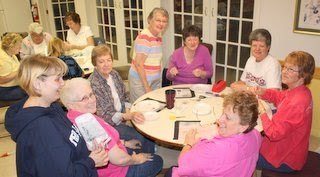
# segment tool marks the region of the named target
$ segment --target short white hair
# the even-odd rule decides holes
[[[34,33],[41,34],[43,32],[43,28],[39,23],[35,22],[33,24],[32,22],[29,26],[29,31],[30,33]]]
[[[82,86],[86,86],[91,88],[90,82],[86,79],[79,77],[75,78],[73,78],[69,80],[65,81],[65,85],[63,87],[60,91],[60,99],[63,104],[68,108],[67,103],[72,102],[78,99],[79,99],[78,96],[79,91],[83,91],[80,89],[84,87]]]

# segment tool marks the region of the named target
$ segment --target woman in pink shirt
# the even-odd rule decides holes
[[[243,91],[241,92],[235,92],[229,95],[224,98],[223,108],[224,110],[222,115],[218,121],[218,136],[211,139],[202,139],[200,140],[196,138],[196,130],[190,130],[186,135],[183,147],[178,160],[178,166],[173,168],[166,173],[165,177],[194,176],[214,176],[243,177],[251,177],[255,169],[258,158],[259,150],[261,142],[261,137],[259,132],[254,128],[258,117],[258,101],[252,93]]]
[[[141,143],[139,140],[133,139],[126,141],[120,139],[119,132],[101,118],[95,115],[96,109],[96,99],[88,80],[81,78],[74,78],[67,81],[65,85],[60,92],[60,98],[63,104],[67,107],[68,111],[67,116],[74,125],[77,117],[86,113],[91,113],[106,132],[112,139],[107,143],[106,148],[108,151],[109,159],[109,163],[107,166],[103,167],[97,169],[99,177],[139,177],[156,176],[161,170],[163,165],[163,161],[161,157],[155,154],[141,152]]]
[[[280,91],[258,87],[254,87],[253,91],[263,99],[275,104],[277,108],[277,112],[273,115],[271,121],[263,108],[261,118],[265,136],[262,143],[259,156],[258,167],[281,172],[291,172],[297,170],[301,170],[307,159],[309,140],[310,135],[313,109],[312,104],[312,94],[307,86],[311,81],[315,68],[315,62],[313,57],[308,53],[301,51],[291,52],[286,58],[282,71],[282,83],[287,85],[289,89]]]
[[[183,29],[183,36],[184,46],[179,48],[174,51],[171,57],[170,63],[166,75],[167,79],[172,81],[173,85],[182,84],[207,84],[209,78],[211,78],[213,73],[213,67],[211,57],[208,49],[204,45],[200,44],[201,34],[201,29],[195,25],[191,25]]]

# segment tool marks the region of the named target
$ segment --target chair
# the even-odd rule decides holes
[[[168,68],[163,68],[162,75],[162,87],[164,87],[172,85],[172,81],[168,80],[166,77],[166,75]]]
[[[315,152],[309,151],[308,153],[307,160],[306,164],[304,166],[301,171],[297,171],[290,173],[284,173],[276,172],[264,169],[263,168],[261,177],[320,177],[320,154]]]
[[[97,46],[101,44],[105,44],[105,40],[101,37],[94,37],[94,45]]]
[[[204,44],[205,48],[206,46],[210,54],[210,56],[212,56],[213,46],[212,44],[206,43],[201,43],[203,46]],[[209,78],[207,84],[212,84],[211,78]]]

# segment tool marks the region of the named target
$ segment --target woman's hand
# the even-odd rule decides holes
[[[126,120],[131,120],[135,121],[135,122],[140,124],[144,122],[145,120],[144,115],[142,113],[138,112],[127,112],[123,115],[123,119]]]
[[[204,79],[206,74],[205,71],[204,71],[201,69],[198,68],[192,71],[192,72],[195,77],[202,77],[200,78]]]
[[[144,123],[145,119],[143,114],[139,112],[132,112],[130,113],[132,118],[130,119],[132,120],[139,124]]]
[[[184,144],[188,144],[192,146],[200,139],[198,138],[196,138],[197,130],[198,129],[192,129],[188,131],[185,138]]]
[[[266,107],[265,109],[264,105],[260,99],[258,102],[259,103],[259,107],[258,108],[259,114],[262,114],[266,112]]]
[[[91,149],[93,149],[89,156],[90,158],[94,160],[95,164],[95,167],[101,167],[107,165],[109,160],[108,154],[106,150],[105,150],[103,145],[101,144],[98,145],[94,139],[93,144],[93,148]]]
[[[124,141],[125,148],[126,147],[127,147],[131,149],[141,149],[142,144],[139,140],[135,139],[130,139],[132,140]]]
[[[134,162],[134,164],[141,164],[147,161],[151,161],[153,160],[152,158],[153,156],[149,153],[142,153],[136,154],[134,151],[132,155],[131,154],[132,159]]]
[[[173,76],[175,76],[179,73],[176,67],[174,67],[170,69],[170,74]]]
[[[264,94],[266,90],[267,89],[262,88],[258,86],[252,86],[254,87],[250,87],[250,91],[256,95],[260,95],[259,96]]]

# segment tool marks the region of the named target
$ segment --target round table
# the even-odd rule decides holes
[[[143,124],[139,124],[132,121],[133,125],[139,132],[148,137],[158,142],[163,143],[170,146],[178,147],[182,147],[185,138],[180,135],[178,139],[174,139],[175,129],[175,121],[200,121],[199,134],[200,138],[211,138],[217,134],[217,128],[214,122],[222,115],[223,109],[223,99],[221,95],[229,93],[233,91],[229,88],[227,88],[218,94],[214,94],[204,93],[202,89],[200,92],[195,91],[195,97],[189,98],[176,98],[175,101],[174,108],[170,110],[166,108],[162,109],[158,112],[159,114],[159,118],[152,120],[146,120]],[[190,89],[194,85],[187,84],[183,85],[178,85],[165,87],[149,92],[142,96],[134,102],[131,111],[138,111],[136,104],[148,98],[160,101],[165,102],[165,90],[170,89],[180,88]],[[212,109],[210,113],[205,115],[198,114],[193,111],[194,106],[200,103],[204,103],[210,106]],[[258,124],[255,128],[259,131],[263,131],[262,127],[260,117],[258,120]],[[270,107],[264,102],[269,118],[272,114]],[[200,85],[205,86],[210,90],[212,86],[210,85]],[[203,95],[207,98],[199,99],[199,95]]]

